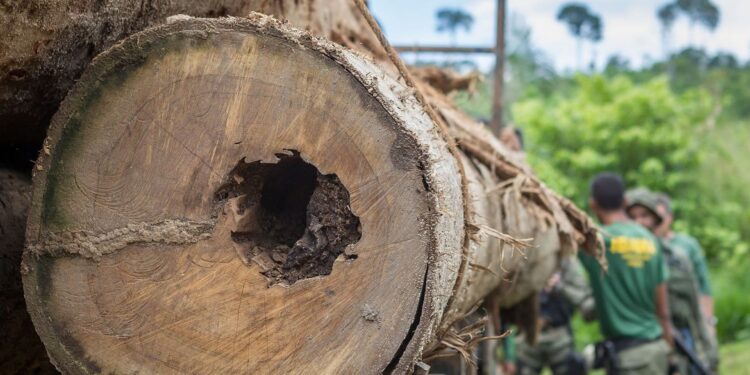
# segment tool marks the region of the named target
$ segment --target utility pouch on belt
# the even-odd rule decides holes
[[[585,359],[579,353],[572,352],[568,355],[567,362],[567,370],[569,375],[587,375],[588,371]]]
[[[617,351],[614,342],[610,340],[599,342],[595,344],[595,352],[593,365],[593,369],[605,369],[608,375],[617,375]]]

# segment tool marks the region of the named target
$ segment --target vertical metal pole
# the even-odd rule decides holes
[[[497,7],[496,34],[496,43],[495,50],[496,62],[494,71],[493,84],[492,115],[492,120],[490,125],[491,129],[495,134],[499,134],[503,126],[503,110],[502,106],[503,88],[504,65],[505,45],[505,24],[506,0],[497,0]]]

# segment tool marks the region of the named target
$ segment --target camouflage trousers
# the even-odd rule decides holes
[[[619,375],[663,375],[668,372],[669,358],[671,351],[670,347],[666,341],[660,339],[627,349],[618,353],[617,371]]]
[[[553,375],[565,375],[569,374],[568,368],[568,359],[574,352],[574,344],[572,335],[567,327],[559,327],[544,329],[539,335],[537,344],[533,346],[527,344],[523,336],[519,336],[517,340],[517,359],[518,375],[536,375],[541,373],[544,368],[551,368]]]

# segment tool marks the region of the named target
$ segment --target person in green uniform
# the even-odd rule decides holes
[[[668,357],[671,351],[672,337],[666,282],[668,275],[661,248],[656,238],[646,229],[629,219],[625,210],[625,186],[620,176],[610,173],[603,173],[596,176],[591,183],[591,196],[589,202],[592,211],[603,225],[602,229],[606,251],[607,269],[603,268],[597,259],[583,252],[579,252],[579,258],[588,275],[594,298],[601,332],[605,339],[603,347],[612,348],[606,365],[608,373],[650,375],[665,375],[668,370]]]
[[[674,233],[672,229],[672,225],[674,217],[670,197],[663,193],[657,193],[657,208],[663,219],[662,223],[656,230],[657,235],[665,239],[670,244],[686,250],[695,270],[698,279],[701,296],[701,305],[704,316],[707,320],[709,332],[715,335],[715,328],[716,320],[714,316],[713,301],[710,277],[703,250],[698,241],[693,237],[685,233]]]
[[[685,252],[690,259],[698,281],[699,291],[699,298],[706,331],[708,335],[708,341],[706,351],[709,367],[714,370],[718,369],[719,361],[719,349],[715,329],[717,321],[714,315],[712,292],[708,270],[703,250],[695,238],[685,233],[676,233],[672,232],[673,212],[670,197],[663,193],[657,193],[657,210],[663,218],[662,224],[657,229],[655,233],[664,239],[668,245]]]
[[[575,258],[565,257],[560,261],[560,270],[554,273],[538,296],[540,317],[537,324],[539,330],[536,345],[530,345],[522,334],[517,337],[512,336],[503,341],[504,359],[504,375],[539,375],[544,368],[549,368],[554,375],[574,375],[586,373],[584,358],[575,352],[573,332],[570,321],[575,310],[579,310],[585,320],[592,320],[594,316],[594,303],[592,295],[579,263]]]
[[[704,363],[708,363],[708,354],[711,343],[704,321],[700,303],[700,295],[698,287],[698,279],[687,250],[669,242],[666,238],[658,237],[662,242],[666,261],[669,269],[668,287],[671,318],[673,325],[687,347],[695,353]],[[657,194],[643,188],[630,190],[626,196],[628,203],[628,214],[637,222],[656,234],[664,219],[663,210],[659,208],[659,198]],[[680,356],[676,363],[680,374],[688,375],[697,373],[697,369],[692,368],[687,358]]]

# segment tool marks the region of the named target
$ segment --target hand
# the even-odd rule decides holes
[[[545,287],[545,291],[548,292],[552,291],[559,283],[561,279],[561,277],[560,272],[555,272],[549,279],[546,286]]]
[[[679,375],[680,373],[680,369],[678,363],[679,363],[675,355],[671,355],[669,356],[668,365],[668,374],[671,375]]]
[[[515,375],[517,370],[515,363],[507,361],[502,364],[502,371],[503,375]]]

